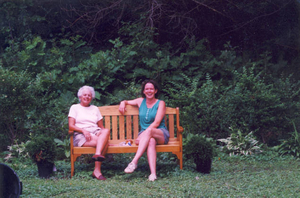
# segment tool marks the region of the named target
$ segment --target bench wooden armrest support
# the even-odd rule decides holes
[[[107,153],[134,153],[137,151],[138,145],[132,144],[132,146],[120,146],[119,144],[127,139],[135,140],[138,136],[139,128],[139,123],[138,116],[139,112],[138,107],[130,106],[131,105],[125,106],[127,110],[124,115],[120,114],[119,110],[119,105],[113,105],[111,106],[104,106],[98,107],[103,117],[104,121],[104,127],[110,130],[110,135],[109,144],[108,148]],[[183,161],[182,138],[182,134],[184,130],[179,123],[179,108],[174,108],[166,107],[166,115],[165,117],[166,125],[170,133],[170,139],[168,145],[156,145],[156,152],[170,152],[176,155],[181,169],[183,168]],[[83,154],[95,154],[95,147],[73,147],[73,131],[69,130],[70,140],[71,174],[71,178],[74,174],[75,168],[75,162],[77,158]]]

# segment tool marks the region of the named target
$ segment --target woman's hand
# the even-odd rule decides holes
[[[127,100],[129,101],[125,100],[120,102],[119,108],[119,112],[123,115],[126,111],[126,105],[136,106],[140,107],[141,104],[143,100],[143,98],[137,98],[133,100]]]
[[[124,114],[126,110],[126,101],[121,101],[123,102],[120,102],[119,108],[119,112],[122,114]]]
[[[86,139],[86,141],[91,141],[92,139],[90,132],[87,131],[83,129],[82,132]]]
[[[138,145],[139,145],[139,141],[140,141],[139,137],[135,140],[135,144]]]

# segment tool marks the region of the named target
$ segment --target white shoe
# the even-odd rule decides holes
[[[158,178],[157,177],[155,174],[151,174],[150,176],[149,174],[149,178],[148,176],[149,181],[154,181]]]
[[[126,168],[125,168],[124,172],[126,173],[130,173],[134,172],[134,171],[137,167],[137,165],[132,162],[131,163],[130,162]]]

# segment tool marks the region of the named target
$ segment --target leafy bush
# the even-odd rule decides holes
[[[25,141],[28,139],[27,135],[31,132],[46,128],[50,134],[56,134],[58,138],[64,138],[66,135],[66,114],[74,99],[80,84],[78,80],[68,73],[70,68],[74,67],[86,57],[86,54],[90,52],[90,48],[83,42],[79,36],[66,39],[61,39],[43,40],[40,36],[36,36],[21,42],[16,42],[13,48],[7,47],[6,52],[0,55],[0,94],[0,119],[1,117],[0,125],[3,130],[3,134],[0,139],[6,138],[11,141],[3,141],[4,148],[9,145],[17,138],[21,141]],[[66,90],[74,90],[71,94]],[[73,88],[73,84],[79,86]]]
[[[252,131],[248,135],[244,136],[240,130],[235,131],[237,130],[232,129],[233,133],[232,131],[231,136],[225,139],[218,139],[219,142],[224,143],[224,145],[219,146],[221,150],[222,151],[230,155],[230,156],[235,155],[251,155],[262,152],[261,145],[258,145],[259,143],[255,138]]]
[[[205,134],[209,137],[216,139],[218,137],[223,137],[229,134],[227,125],[231,122],[230,117],[228,114],[229,110],[227,108],[225,98],[223,94],[228,88],[222,86],[218,83],[213,82],[208,74],[206,76],[206,83],[205,81],[199,89],[201,76],[190,79],[188,76],[181,75],[185,78],[185,84],[173,83],[174,87],[169,89],[170,93],[168,94],[172,95],[171,103],[174,103],[174,106],[178,106],[181,107],[181,118],[182,124],[187,132],[192,133],[197,133],[197,132]]]
[[[35,93],[33,85],[33,80],[27,72],[16,72],[11,69],[6,69],[0,66],[0,119],[1,133],[6,135],[10,139],[9,145],[14,143],[15,138],[18,138],[21,142],[28,132],[28,131],[25,127],[29,115],[28,114],[35,104],[35,99],[34,97]],[[8,145],[1,145],[6,147]]]
[[[226,100],[224,105],[227,105],[228,114],[232,120],[231,125],[244,131],[253,131],[254,135],[261,141],[270,145],[278,144],[278,139],[283,137],[285,135],[284,131],[290,130],[290,120],[299,117],[299,113],[295,110],[299,108],[299,97],[298,97],[300,89],[294,84],[290,82],[289,78],[275,80],[274,78],[263,74],[262,72],[258,73],[254,73],[255,67],[245,68],[244,67],[243,72],[234,72],[234,78],[232,82],[232,87],[229,91],[225,93]]]
[[[27,151],[34,162],[40,162],[44,163],[45,162],[49,162],[53,163],[56,159],[57,155],[56,145],[53,139],[53,138],[50,137],[46,135],[41,135],[31,138],[30,142],[26,145],[26,151]]]
[[[255,137],[262,142],[271,145],[278,144],[278,139],[285,137],[284,131],[288,131],[291,128],[289,124],[290,120],[299,118],[299,91],[299,87],[295,86],[300,83],[292,83],[289,78],[275,80],[275,79],[261,73],[255,74],[253,66],[252,68],[246,68],[241,72],[236,71],[232,72],[232,80],[222,81],[224,80],[214,81],[208,73],[206,76],[206,81],[202,82],[202,76],[200,75],[192,78],[183,74],[181,75],[185,80],[182,84],[177,81],[171,81],[172,86],[167,91],[170,97],[169,101],[172,105],[181,107],[181,118],[184,128],[191,133],[195,133],[199,132],[215,139],[224,138],[229,136],[231,132],[229,129],[230,125],[243,131],[253,131]]]
[[[193,134],[188,134],[186,138],[184,139],[183,146],[184,153],[187,158],[189,158],[193,159],[196,165],[196,170],[203,173],[209,173],[210,171],[212,160],[215,154],[216,154],[214,150],[215,142],[210,138],[205,137],[205,135]]]
[[[30,141],[18,143],[16,139],[15,142],[15,143],[10,146],[8,146],[8,151],[5,151],[4,154],[6,155],[4,159],[5,159],[6,162],[11,162],[17,159],[19,161],[26,161],[26,160],[29,156],[28,152],[26,152],[26,147],[29,142]]]
[[[290,133],[289,132],[290,137],[286,139],[281,140],[281,144],[277,146],[275,146],[275,149],[280,153],[278,154],[285,155],[291,155],[297,158],[300,158],[300,136],[297,130],[294,121],[293,123],[294,131]]]
[[[61,140],[57,138],[55,138],[54,141],[57,145],[58,149],[61,149],[65,155],[66,158],[70,158],[70,139],[68,138],[64,139],[64,141]]]

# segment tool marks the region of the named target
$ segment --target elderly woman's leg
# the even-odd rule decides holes
[[[98,135],[93,135],[91,141],[89,141],[85,142],[83,146],[86,147],[96,147],[96,151],[94,156],[93,157],[94,160],[97,161],[102,161],[104,160],[104,156],[105,154],[103,152],[107,143],[108,143],[109,134],[109,130],[107,129],[102,129]]]
[[[100,180],[106,180],[106,178],[102,175],[101,170],[101,166],[102,162],[96,161],[95,162],[95,168],[93,172],[92,177],[97,179]]]
[[[92,136],[92,140],[90,141],[85,142],[84,147],[96,147],[96,152],[94,156],[93,155],[93,160],[94,158],[96,159],[95,163],[95,167],[92,175],[93,177],[98,179],[99,180],[106,180],[106,178],[102,175],[101,170],[101,164],[103,163],[99,162],[104,159],[104,156],[106,153],[108,146],[109,130],[107,129],[102,129],[98,136]],[[102,160],[98,160],[98,158],[100,159]]]
[[[98,137],[96,147],[96,154],[95,152],[96,156],[98,154],[100,155],[101,153],[104,157],[105,153],[103,151],[105,150],[105,146],[107,151],[108,142],[107,144],[110,133],[108,129],[102,129],[100,135]]]
[[[93,177],[98,179],[99,180],[106,180],[106,178],[102,175],[101,170],[101,168],[102,162],[98,161],[95,161],[95,167],[92,175]],[[108,141],[105,145],[104,149],[102,150],[102,154],[105,155],[107,151],[108,147]]]

